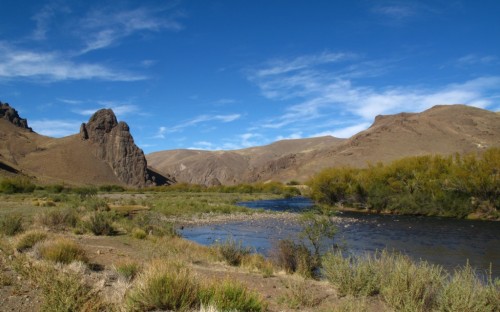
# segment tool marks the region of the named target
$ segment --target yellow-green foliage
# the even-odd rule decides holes
[[[47,233],[45,232],[35,230],[33,231],[27,232],[22,234],[18,239],[15,245],[16,249],[19,251],[24,251],[31,248],[36,244],[46,239],[47,237]]]
[[[192,274],[188,268],[177,262],[161,260],[155,260],[139,275],[133,288],[127,293],[125,298],[127,311],[144,311],[157,310],[190,311],[198,309],[202,306],[208,305],[222,311],[265,311],[265,305],[257,294],[249,291],[240,284],[230,281],[201,281]]]
[[[500,149],[493,148],[486,151],[479,157],[474,155],[460,156],[426,156],[410,157],[395,161],[387,165],[380,164],[363,169],[355,168],[333,168],[324,170],[309,181],[312,196],[316,201],[330,205],[340,204],[379,211],[391,211],[401,213],[464,217],[474,212],[480,213],[483,218],[500,218]]]
[[[15,214],[11,214],[0,216],[0,233],[11,236],[14,235],[23,231],[23,218],[21,214],[13,213]]]
[[[84,249],[79,245],[75,242],[69,239],[62,238],[50,241],[46,241],[39,245],[38,246],[38,253],[42,259],[65,264],[68,264],[75,261],[87,262],[87,257]]]
[[[29,179],[25,178],[5,178],[1,180],[0,181],[0,193],[12,194],[15,193],[30,193],[34,191],[36,187]]]

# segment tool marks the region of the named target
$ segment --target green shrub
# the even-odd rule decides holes
[[[389,260],[391,265],[389,270],[386,269],[382,277],[381,295],[387,303],[397,311],[427,311],[432,310],[437,301],[439,292],[442,287],[444,275],[442,267],[430,264],[424,261],[415,262],[411,261],[408,257],[400,255],[393,255]]]
[[[94,187],[78,187],[80,188],[76,188],[72,189],[72,192],[76,194],[80,197],[81,200],[85,200],[89,198],[94,197],[97,195],[97,189]]]
[[[47,237],[47,233],[39,231],[29,231],[31,232],[27,232],[20,236],[15,245],[16,249],[21,252],[31,248],[36,244],[46,239]]]
[[[349,295],[358,296],[369,296],[379,294],[382,275],[380,264],[377,259],[369,256],[362,258],[346,257],[340,252],[328,253],[323,256],[322,267],[322,273],[329,282],[336,286],[341,296]],[[391,263],[386,264],[391,266]]]
[[[312,277],[316,268],[316,262],[310,251],[305,245],[296,243],[291,240],[279,240],[272,253],[272,257],[274,260],[275,264],[289,274],[298,273],[304,277]]]
[[[135,277],[139,271],[140,267],[136,262],[132,261],[122,261],[114,266],[115,269],[117,273],[128,281],[129,281],[135,278]]]
[[[86,251],[75,242],[71,240],[63,238],[54,240],[50,241],[46,241],[39,245],[38,246],[38,253],[42,259],[51,261],[59,263],[68,264],[75,261],[87,262]]]
[[[213,282],[200,290],[199,299],[202,304],[212,306],[221,311],[264,311],[266,306],[258,294],[253,292],[248,291],[245,287],[238,283],[228,280],[220,282]]]
[[[34,191],[36,187],[29,179],[25,178],[5,178],[0,181],[0,193],[12,194],[15,193],[30,193]]]
[[[109,211],[110,209],[106,200],[100,198],[93,197],[89,198],[88,198],[83,201],[83,206],[89,211]]]
[[[105,303],[98,292],[84,282],[81,276],[75,273],[67,272],[48,271],[45,275],[50,275],[41,283],[42,303],[40,309],[42,311],[60,312],[79,311],[113,311],[112,305]]]
[[[455,311],[487,312],[500,311],[500,284],[496,285],[490,278],[485,285],[476,274],[474,270],[467,264],[464,268],[456,270],[454,274],[449,281],[443,288],[438,299],[438,311],[448,312]]]
[[[138,228],[134,228],[131,233],[134,238],[141,239],[145,239],[147,237],[147,233],[142,229]]]
[[[41,225],[46,226],[50,228],[56,228],[75,227],[79,221],[79,217],[77,211],[71,208],[62,208],[60,209],[48,210],[44,212],[38,214],[35,219],[37,223]]]
[[[102,185],[100,186],[99,187],[99,191],[104,192],[124,192],[125,190],[126,189],[122,186],[118,185]]]
[[[312,292],[305,280],[301,279],[299,280],[292,280],[288,282],[284,283],[286,290],[285,294],[278,298],[278,301],[292,309],[311,308],[316,306],[320,304],[321,300],[314,292]]]
[[[23,231],[23,219],[22,215],[14,213],[15,214],[10,214],[4,215],[0,217],[0,233],[10,236],[14,235]]]
[[[85,223],[85,227],[95,235],[112,235],[116,234],[116,230],[114,228],[112,224],[113,220],[113,215],[109,213],[105,212],[94,212]]]
[[[237,266],[241,264],[243,257],[251,253],[251,249],[247,247],[243,247],[241,241],[237,242],[232,238],[229,238],[222,243],[218,243],[215,245],[215,249],[220,257],[230,265]]]
[[[126,296],[127,311],[173,310],[174,311],[186,311],[199,307],[199,301],[198,297],[200,286],[189,270],[180,264],[163,261],[156,261],[147,267],[145,271],[139,274],[135,288],[128,292]]]

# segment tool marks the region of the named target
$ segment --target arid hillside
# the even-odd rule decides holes
[[[56,139],[40,135],[32,131],[26,120],[21,118],[15,109],[6,104],[0,103],[0,174],[8,176],[21,175],[36,179],[39,183],[102,184],[111,184],[135,186],[143,186],[153,184],[154,180],[168,184],[170,180],[148,169],[144,154],[135,144],[126,123],[122,122],[117,122],[116,117],[111,110],[100,110],[91,117],[88,123],[82,124],[79,134]]]
[[[177,181],[212,185],[275,180],[284,182],[292,180],[304,181],[320,170],[327,167],[348,166],[361,167],[379,162],[385,163],[400,158],[413,155],[467,153],[480,152],[490,146],[500,146],[500,115],[493,112],[464,105],[439,105],[420,113],[402,113],[394,115],[377,116],[372,126],[348,139],[342,139],[327,137],[281,141],[265,146],[233,151],[205,151],[177,150],[157,152],[146,156],[150,165],[164,173],[169,173],[176,177]]]

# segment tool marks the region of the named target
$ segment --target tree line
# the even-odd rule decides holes
[[[311,196],[317,202],[328,205],[356,208],[368,211],[407,214],[444,216],[461,218],[472,217],[487,219],[500,219],[500,148],[490,148],[480,155],[473,154],[445,156],[435,155],[407,157],[385,165],[381,163],[363,168],[342,167],[325,169],[311,179],[308,183],[311,188]]]

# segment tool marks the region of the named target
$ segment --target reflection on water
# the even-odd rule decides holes
[[[346,247],[349,252],[356,254],[384,249],[392,250],[405,253],[415,259],[424,259],[433,263],[441,264],[446,268],[451,270],[459,265],[464,265],[468,259],[471,265],[481,271],[488,271],[491,263],[494,276],[500,277],[500,222],[459,220],[444,218],[408,216],[371,215],[356,213],[340,213],[339,231],[333,241],[324,241],[325,245],[333,246],[334,244]],[[258,252],[267,254],[275,241],[286,238],[297,239],[297,234],[300,230],[299,226],[292,221],[280,220],[249,220],[247,221],[185,228],[181,233],[184,237],[202,244],[209,245],[218,240],[224,240],[231,235],[236,240],[241,240],[244,245],[253,247]],[[292,198],[294,199],[269,200],[241,203],[239,204],[252,208],[261,208],[278,211],[300,211],[312,206],[312,202],[305,198]]]

